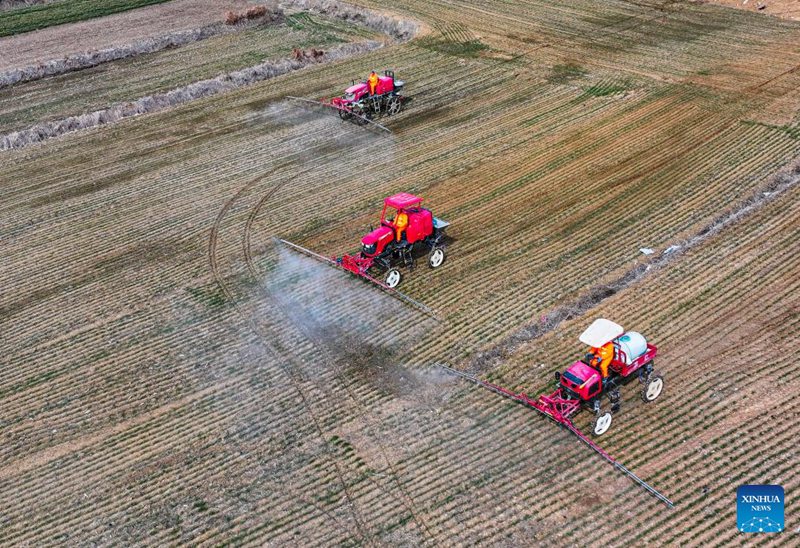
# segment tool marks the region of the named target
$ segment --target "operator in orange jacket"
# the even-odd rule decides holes
[[[379,82],[379,78],[378,74],[374,71],[372,71],[367,81],[369,90],[369,95],[371,96],[376,94],[377,88]]]
[[[608,378],[608,369],[614,357],[614,345],[612,340],[604,345],[598,348],[593,347],[589,349],[590,361],[590,365],[599,368],[603,379]]]
[[[400,243],[403,233],[407,228],[409,221],[408,216],[403,210],[399,210],[393,224],[396,232],[396,241]]]

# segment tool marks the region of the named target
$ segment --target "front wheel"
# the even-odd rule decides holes
[[[437,247],[432,249],[428,257],[428,261],[429,267],[433,269],[437,268],[442,265],[446,257],[444,249],[440,247]]]
[[[603,434],[610,428],[612,421],[612,415],[609,411],[605,413],[597,416],[593,422],[592,427],[592,431],[595,436],[599,436]]]
[[[353,118],[357,125],[363,125],[367,124],[370,120],[370,116],[369,112],[358,105],[353,105],[352,110]]]
[[[402,276],[399,270],[395,269],[390,269],[387,273],[384,279],[385,284],[390,288],[394,288],[398,286],[401,282]]]
[[[642,391],[642,398],[644,402],[648,403],[653,401],[658,398],[663,390],[664,382],[662,376],[656,375],[651,377],[645,386]]]

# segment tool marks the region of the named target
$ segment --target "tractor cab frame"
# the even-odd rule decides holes
[[[399,193],[392,196],[385,198],[383,208],[381,214],[381,223],[390,222],[387,218],[387,212],[391,213],[393,209],[396,213],[405,210],[419,210],[422,203],[422,198],[408,193]]]
[[[380,225],[394,229],[397,216],[401,213],[405,213],[408,217],[408,224],[403,233],[401,239],[398,243],[401,247],[407,246],[430,237],[437,230],[434,226],[434,217],[430,211],[421,207],[422,198],[406,193],[399,193],[385,199],[381,215]],[[440,228],[443,221],[439,221]]]

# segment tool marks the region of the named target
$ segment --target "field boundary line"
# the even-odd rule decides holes
[[[56,58],[38,62],[37,64],[11,68],[0,72],[0,90],[18,84],[31,82],[50,77],[91,68],[111,62],[159,52],[166,49],[180,47],[217,36],[235,33],[264,26],[279,20],[266,18],[260,21],[248,20],[232,25],[227,25],[222,22],[212,23],[198,28],[176,31],[98,50],[69,54],[61,58]]]
[[[760,90],[765,87],[769,85],[777,80],[782,78],[790,74],[797,72],[800,68],[800,64],[799,64],[757,85],[750,88],[750,91],[755,91]]]

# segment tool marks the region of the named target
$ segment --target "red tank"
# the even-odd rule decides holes
[[[433,218],[432,214],[429,210],[422,208],[414,208],[416,209],[405,210],[409,218],[409,223],[406,232],[406,238],[409,243],[413,243],[424,239],[433,232]]]
[[[392,92],[394,89],[394,79],[388,76],[380,76],[378,84],[376,88],[376,93],[380,95],[381,94]]]

